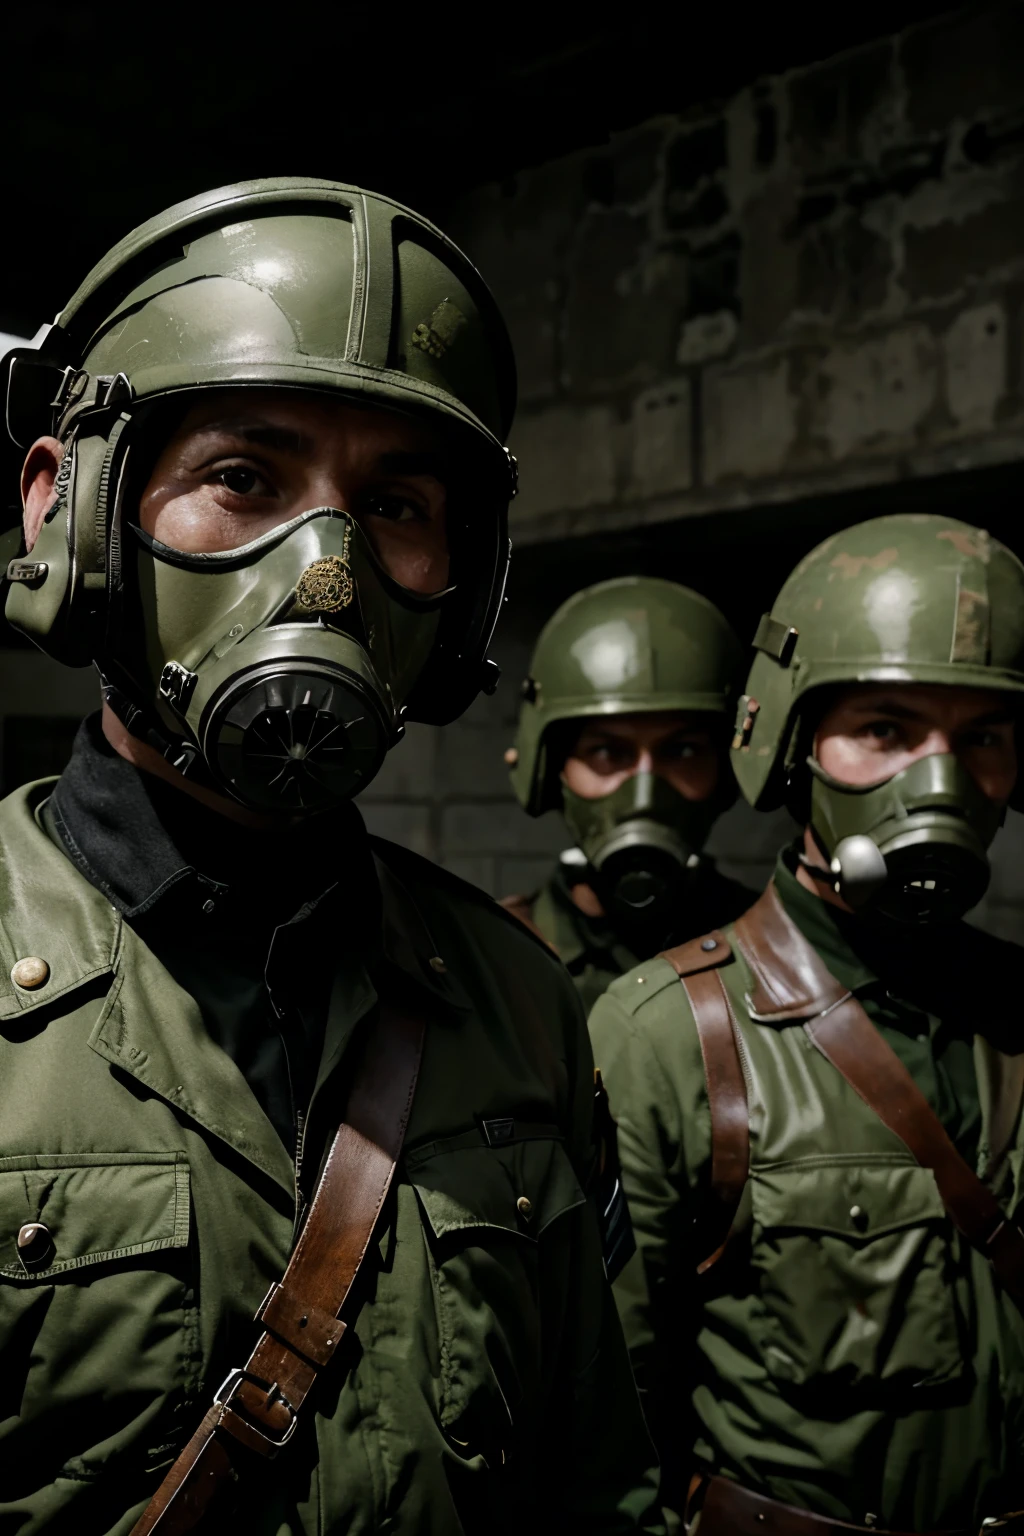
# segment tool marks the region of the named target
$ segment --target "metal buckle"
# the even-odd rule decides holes
[[[278,1449],[286,1445],[295,1433],[298,1423],[298,1414],[277,1383],[270,1383],[243,1368],[234,1368],[227,1375],[214,1396],[214,1406],[223,1408],[230,1406],[232,1399],[243,1382],[249,1382],[267,1394],[267,1407],[278,1401],[285,1406],[291,1415],[291,1422],[279,1439],[267,1433],[263,1427],[244,1415],[238,1415],[249,1429],[271,1446]]]

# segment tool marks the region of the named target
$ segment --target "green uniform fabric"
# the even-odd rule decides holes
[[[399,989],[430,1013],[423,1068],[390,1215],[370,1258],[349,1354],[322,1378],[292,1446],[243,1486],[236,1523],[258,1536],[369,1532],[422,1533],[584,1529],[611,1533],[651,1526],[650,1454],[613,1304],[602,1272],[597,1222],[584,1190],[591,1170],[592,1060],[577,999],[544,948],[473,889],[394,846],[370,841],[383,909],[380,960],[324,953],[332,988],[309,1119],[328,1125],[340,1112],[361,1024],[370,1027],[379,990]],[[49,782],[22,789],[0,804],[0,1363],[6,1398],[0,1425],[0,1529],[127,1534],[230,1367],[243,1364],[256,1337],[251,1315],[290,1257],[296,1214],[296,1166],[235,1061],[210,1037],[198,1005],[103,894],[80,875],[39,824]],[[31,1220],[48,1226],[55,1249],[45,1268],[25,1271],[15,1236]],[[8,979],[16,960],[40,954],[51,968],[45,985],[29,993]],[[492,1145],[485,1122],[506,1121]]]
[[[570,873],[559,863],[544,886],[530,901],[530,913],[533,923],[558,954],[571,975],[586,1010],[590,1010],[612,981],[634,967],[644,956],[637,941],[630,942],[605,918],[590,918],[572,901]],[[720,873],[710,860],[704,860],[695,885],[693,900],[674,927],[673,933],[651,941],[650,954],[681,941],[706,928],[720,927],[742,914],[755,898],[751,891]]]
[[[699,1281],[695,1266],[709,1254],[711,1127],[701,1050],[685,991],[668,962],[652,960],[615,982],[590,1016],[595,1058],[608,1086],[638,1253],[617,1282],[616,1295],[653,1433],[663,1452],[666,1505],[680,1509],[691,1470],[699,1464],[770,1497],[860,1525],[922,1531],[980,1524],[982,1518],[1021,1507],[1024,1490],[1024,1321],[1000,1291],[985,1260],[962,1243],[946,1215],[934,1181],[810,1043],[799,1021],[755,1021],[746,1002],[755,979],[737,949],[720,971],[739,1027],[751,1125],[751,1173],[726,1256]],[[1024,1131],[1021,1122],[1020,950],[959,924],[911,939],[842,920],[799,886],[784,861],[778,869],[778,887],[790,914],[840,980],[852,985],[875,1024],[909,1069],[964,1154],[1012,1212],[1021,1202]]]

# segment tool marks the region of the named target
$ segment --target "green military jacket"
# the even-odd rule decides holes
[[[962,1241],[946,1214],[935,1181],[811,1043],[799,1019],[775,1017],[759,996],[759,1016],[751,1017],[756,980],[729,927],[732,957],[720,968],[738,1027],[751,1133],[749,1178],[726,1255],[698,1281],[695,1268],[715,1246],[710,1185],[712,1137],[703,1058],[686,992],[668,961],[652,960],[615,982],[590,1017],[595,1058],[608,1086],[638,1251],[615,1288],[634,1364],[663,1458],[667,1506],[680,1509],[691,1472],[701,1466],[778,1500],[862,1526],[920,1531],[980,1526],[981,1519],[1024,1506],[1024,1320],[1002,1292],[986,1260]],[[971,1161],[1010,1212],[1024,1197],[1024,1035],[1020,1031],[1019,981],[1024,955],[960,924],[932,952],[934,1008],[918,1013],[869,973],[844,977]],[[834,930],[827,943],[827,909],[780,865],[777,879],[806,898],[784,901],[789,914],[834,970],[858,965]]]
[[[589,1011],[613,980],[632,969],[644,956],[635,951],[608,919],[587,917],[572,899],[569,876],[560,863],[540,890],[532,896],[506,898],[504,906],[536,929],[556,952],[571,975],[584,1006]],[[720,926],[743,913],[753,898],[752,892],[721,874],[710,861],[704,861],[686,919],[677,925],[678,932],[652,944],[652,951],[690,937],[692,932]]]
[[[533,1530],[633,1531],[650,1520],[649,1449],[613,1303],[602,1272],[597,1224],[586,1192],[591,1156],[592,1060],[577,999],[546,950],[476,892],[402,849],[373,845],[384,902],[384,965],[374,976],[358,968],[336,976],[316,1092],[342,1104],[353,1036],[383,986],[399,988],[429,1016],[423,1064],[394,1201],[375,1247],[349,1353],[322,1377],[293,1444],[241,1487],[237,1525],[258,1536],[387,1531],[395,1536]],[[237,1067],[204,1030],[198,1008],[119,915],[50,841],[36,819],[49,784],[23,789],[0,804],[0,1374],[0,1530],[127,1534],[230,1367],[243,1364],[256,1338],[253,1312],[290,1257],[297,1201],[294,1164]],[[50,1230],[53,1248],[43,1268],[26,1269],[16,1243],[23,1224],[40,1221]],[[9,973],[26,954],[44,958],[50,976],[37,991],[19,989]]]

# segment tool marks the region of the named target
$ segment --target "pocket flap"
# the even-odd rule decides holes
[[[533,1241],[559,1216],[585,1203],[585,1196],[562,1144],[554,1139],[524,1141],[505,1147],[486,1146],[440,1151],[421,1159],[410,1159],[407,1170],[435,1237],[470,1228],[496,1228]]]
[[[855,1241],[872,1239],[885,1233],[945,1218],[947,1214],[932,1171],[912,1162],[895,1159],[867,1160],[861,1156],[849,1161],[840,1158],[812,1159],[796,1164],[762,1166],[751,1170],[751,1190],[754,1220],[763,1228],[826,1232]]]
[[[188,1161],[185,1152],[19,1156],[0,1159],[0,1277],[31,1284],[91,1264],[133,1256],[188,1244],[190,1207]],[[52,1243],[52,1257],[45,1267],[27,1269],[18,1256],[17,1237],[24,1224],[39,1222],[46,1227]]]

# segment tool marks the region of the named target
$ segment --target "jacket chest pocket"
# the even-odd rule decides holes
[[[74,1443],[72,1475],[87,1481],[124,1450],[152,1465],[166,1459],[179,1430],[176,1420],[199,1384],[198,1331],[189,1249],[190,1211],[189,1169],[185,1153],[153,1153],[29,1156],[0,1159],[0,1356],[9,1412],[17,1414],[25,1459],[39,1457],[54,1476],[51,1424],[64,1414],[79,1428],[61,1443],[65,1452]]]
[[[549,1361],[557,1347],[568,1291],[573,1211],[583,1207],[586,1199],[561,1141],[549,1138],[520,1141],[511,1145],[434,1152],[407,1160],[407,1171],[421,1205],[434,1293],[440,1351],[440,1419],[453,1440],[498,1461],[505,1459],[512,1435],[528,1412],[539,1423]]]
[[[957,1267],[951,1226],[931,1172],[913,1163],[888,1158],[809,1159],[805,1162],[752,1169],[752,1261],[756,1280],[755,1331],[767,1371],[784,1386],[853,1392],[860,1404],[891,1402],[893,1389],[913,1389],[916,1403],[922,1389],[943,1387],[962,1377],[964,1365],[954,1283]]]

